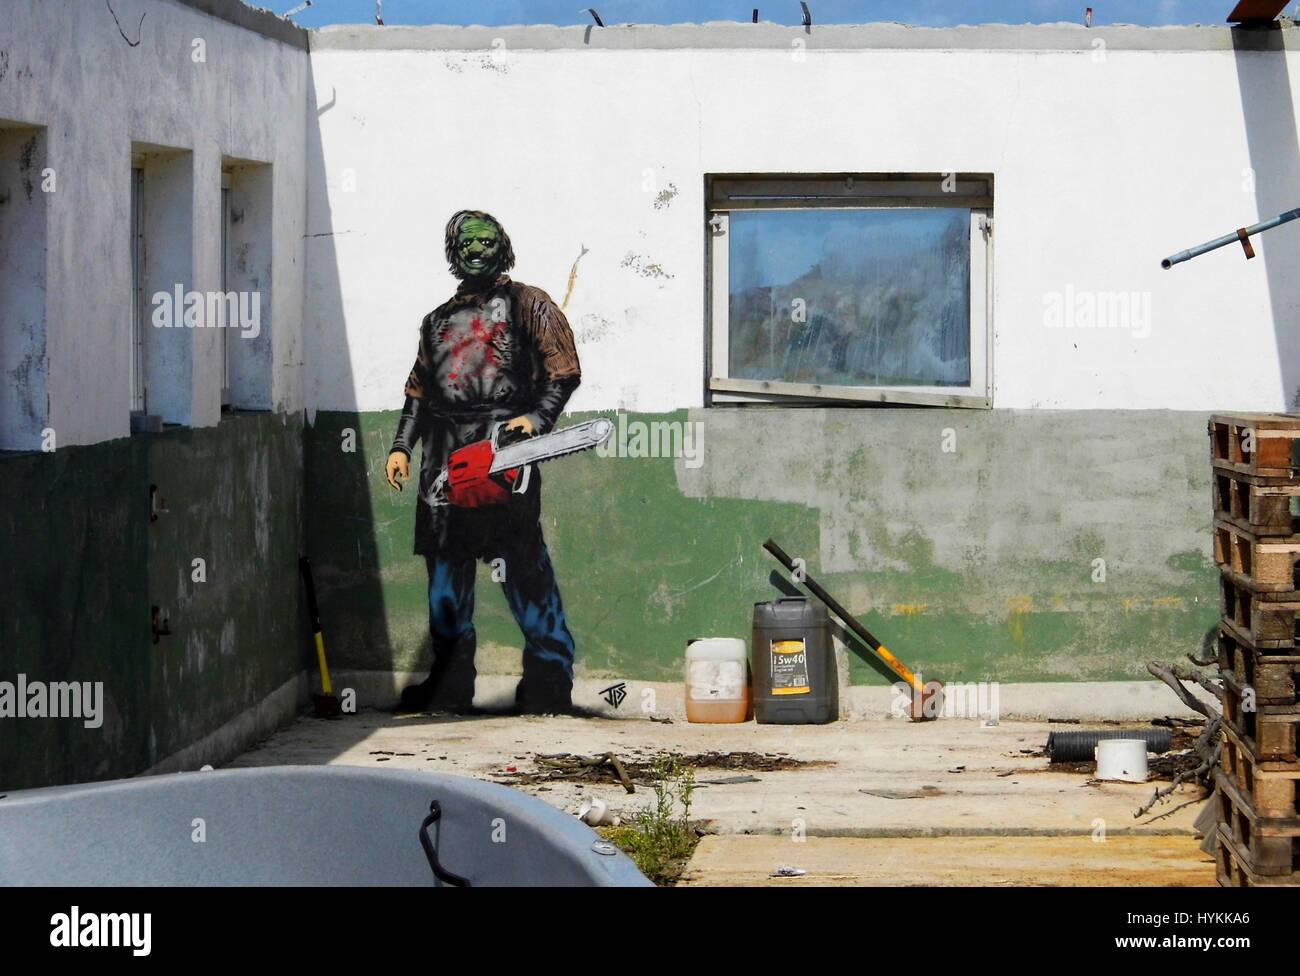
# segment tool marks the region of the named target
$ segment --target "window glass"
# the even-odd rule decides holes
[[[971,383],[970,316],[971,210],[958,208],[893,208],[849,209],[815,208],[799,210],[741,210],[731,213],[729,252],[729,374],[732,378],[852,386],[967,386]]]

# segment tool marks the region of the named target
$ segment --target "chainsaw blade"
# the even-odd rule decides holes
[[[598,418],[546,434],[531,438],[497,449],[490,470],[493,474],[556,458],[596,447],[609,438],[613,431],[613,423],[606,418]]]

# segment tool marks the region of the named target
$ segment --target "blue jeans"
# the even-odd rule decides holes
[[[560,672],[571,683],[576,644],[568,627],[552,564],[545,544],[538,538],[535,544],[520,545],[484,561],[503,574],[502,588],[512,613],[524,637],[523,662],[524,676]],[[473,556],[428,555],[426,559],[429,582],[430,633],[434,655],[434,674],[445,673],[443,695],[455,699],[472,697],[476,637],[473,623],[474,595],[477,561]]]

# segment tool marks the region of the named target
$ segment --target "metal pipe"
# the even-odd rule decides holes
[[[1235,242],[1241,242],[1246,249],[1247,258],[1253,257],[1254,253],[1247,243],[1249,237],[1291,221],[1300,218],[1300,207],[1256,224],[1222,236],[1190,249],[1179,252],[1161,261],[1162,267],[1167,270],[1173,266]]]

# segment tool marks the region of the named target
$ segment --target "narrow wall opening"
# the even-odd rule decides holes
[[[272,265],[273,169],[269,164],[224,158],[222,172],[222,290],[227,326],[220,331],[223,354],[223,410],[270,410],[272,406]]]
[[[40,450],[49,415],[46,313],[47,204],[55,175],[46,168],[46,130],[40,127],[0,121],[0,369],[4,374],[0,387],[0,450]]]
[[[158,430],[163,423],[189,425],[192,417],[193,328],[203,323],[204,303],[189,300],[193,273],[193,161],[188,151],[136,144],[132,148],[132,225],[133,313],[131,318],[132,366],[132,430]]]

